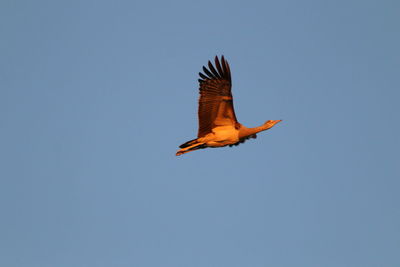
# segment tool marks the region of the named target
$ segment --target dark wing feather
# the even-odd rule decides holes
[[[211,132],[214,127],[229,125],[237,126],[238,124],[234,111],[233,104],[233,100],[231,92],[231,80],[230,69],[227,61],[222,56],[220,64],[218,57],[215,57],[215,69],[209,60],[208,65],[209,69],[202,67],[205,74],[199,73],[200,92],[199,107],[198,111],[199,123],[198,137],[202,137]]]
[[[210,61],[208,61],[208,66],[213,75],[217,78],[222,78],[219,74],[215,69]]]
[[[251,138],[255,138],[254,139],[258,137],[256,136],[258,135],[254,134],[253,135],[245,137],[239,140],[237,143],[229,145],[229,147],[241,145],[239,144],[244,143],[247,142],[245,141]]]

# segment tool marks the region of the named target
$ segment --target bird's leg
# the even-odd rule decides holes
[[[194,144],[185,148],[183,148],[177,151],[176,156],[178,156],[195,150],[205,148],[207,147],[206,144],[202,143],[198,143]]]

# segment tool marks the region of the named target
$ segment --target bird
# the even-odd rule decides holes
[[[215,66],[208,60],[208,68],[203,66],[203,73],[199,72],[200,79],[198,79],[199,83],[198,120],[199,125],[197,138],[186,142],[179,146],[180,149],[176,152],[177,156],[200,149],[209,148],[215,148],[229,146],[236,146],[244,142],[249,139],[257,137],[257,133],[267,130],[283,120],[268,120],[261,126],[252,128],[248,128],[238,122],[235,113],[233,103],[233,97],[231,91],[232,84],[230,68],[228,63],[222,54],[220,62],[218,56],[215,56]]]

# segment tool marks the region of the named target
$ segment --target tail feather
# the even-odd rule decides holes
[[[198,143],[194,142],[192,145],[184,147],[177,151],[176,156],[178,156],[195,150],[202,149],[207,147],[207,145],[203,143]]]
[[[183,144],[178,147],[180,148],[185,148],[194,144],[197,142],[197,139],[193,139],[193,140],[188,141]]]

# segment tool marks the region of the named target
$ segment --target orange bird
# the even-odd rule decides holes
[[[216,55],[215,60],[215,68],[209,60],[208,63],[208,69],[203,66],[204,74],[200,72],[199,75],[201,79],[198,80],[200,85],[199,91],[200,95],[199,101],[198,114],[199,127],[198,132],[198,138],[189,141],[179,146],[180,148],[176,154],[177,156],[199,149],[211,147],[211,148],[238,145],[251,138],[256,138],[257,133],[271,128],[282,120],[269,120],[259,127],[252,128],[248,128],[238,122],[235,115],[233,104],[233,99],[231,91],[231,75],[228,63],[222,55],[221,63]]]

